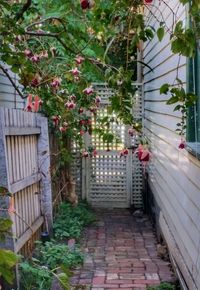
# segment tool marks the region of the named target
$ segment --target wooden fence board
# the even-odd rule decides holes
[[[52,220],[51,193],[51,184],[49,168],[49,161],[50,157],[48,139],[48,126],[47,119],[39,114],[36,114],[13,109],[0,108],[0,185],[6,188],[11,192],[14,203],[15,212],[9,215],[13,222],[12,233],[13,231],[13,238],[9,246],[5,245],[18,253],[22,247],[24,251],[30,247],[24,245],[30,240],[33,245],[33,237],[39,236],[35,234],[44,222],[44,215],[48,217],[49,226],[50,228]],[[9,207],[10,198],[6,196],[6,201],[0,197],[0,207],[4,202],[4,206]],[[1,217],[4,211],[0,211]]]

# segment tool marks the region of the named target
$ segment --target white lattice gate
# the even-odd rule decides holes
[[[112,145],[108,145],[100,136],[94,133],[90,139],[88,134],[85,139],[86,147],[90,145],[96,148],[98,156],[87,159],[83,158],[82,163],[82,195],[92,205],[96,207],[109,207],[128,208],[132,204],[137,208],[142,208],[142,171],[140,163],[134,153],[133,147],[138,144],[134,144],[135,140],[127,135],[128,128],[116,120],[115,115],[110,115],[108,111],[109,98],[113,92],[104,85],[98,84],[95,89],[101,98],[101,106],[97,113],[97,115],[93,120],[93,128],[94,130],[96,125],[95,118],[105,118],[108,116],[111,120],[113,117],[113,121],[109,123],[109,131],[114,133],[118,137],[118,141],[112,142]],[[134,108],[138,121],[141,121],[142,115],[142,95],[141,86],[137,86],[137,90],[134,97]],[[129,147],[129,154],[125,157],[120,157],[120,150],[125,147]]]

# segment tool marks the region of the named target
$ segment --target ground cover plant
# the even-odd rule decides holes
[[[20,289],[25,290],[47,290],[51,289],[52,281],[56,278],[63,289],[71,289],[70,284],[71,270],[76,267],[82,264],[84,260],[84,256],[74,238],[80,238],[83,227],[95,221],[95,216],[88,206],[85,202],[80,202],[77,207],[73,207],[70,203],[64,202],[59,207],[55,220],[55,239],[43,243],[40,241],[36,242],[36,248],[32,257],[24,262],[20,263],[21,283]],[[62,235],[62,227],[64,233]]]
[[[83,202],[80,202],[77,207],[73,207],[70,203],[63,203],[60,205],[54,221],[54,226],[53,224],[55,238],[60,240],[65,239],[73,238],[77,239],[80,238],[81,233],[84,227],[85,226],[95,221],[95,215],[90,209],[87,203]]]
[[[170,284],[171,283],[162,282],[161,284],[156,286],[152,286],[148,287],[148,289],[146,290],[174,290],[176,289],[174,285]]]

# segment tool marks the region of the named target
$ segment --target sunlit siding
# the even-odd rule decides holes
[[[24,108],[25,101],[18,95],[8,78],[5,76],[1,69],[0,70],[0,106],[11,108]],[[17,79],[16,75],[10,72],[9,73],[16,84],[17,84]]]
[[[170,36],[168,32],[161,43],[155,35],[154,40],[144,44],[144,61],[154,70],[144,67],[144,95],[145,119],[144,123],[145,129],[145,133],[150,140],[152,155],[152,160],[149,169],[149,183],[158,205],[165,220],[169,227],[172,237],[175,241],[178,248],[178,255],[175,255],[175,250],[171,248],[170,250],[183,274],[190,290],[200,289],[200,162],[186,151],[178,149],[178,145],[180,142],[180,137],[175,133],[176,125],[180,119],[180,114],[173,111],[173,106],[166,105],[166,101],[170,96],[160,95],[159,89],[162,84],[167,82],[173,84],[177,76],[186,84],[186,60],[183,56],[179,59],[178,55],[173,55],[170,50]],[[168,28],[171,29],[173,25],[173,14],[163,1],[155,0],[153,6],[149,5],[145,12],[147,23],[155,29],[159,27],[159,20],[165,19]],[[173,10],[177,12],[177,20],[185,20],[185,10],[177,0],[166,1]]]

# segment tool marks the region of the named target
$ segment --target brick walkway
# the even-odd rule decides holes
[[[156,241],[152,226],[147,217],[133,217],[128,210],[97,210],[97,214],[98,222],[87,228],[82,242],[86,255],[85,263],[81,268],[76,270],[72,279],[72,285],[86,285],[86,289],[100,290],[107,289],[119,289],[124,290],[128,289],[141,290],[147,289],[147,286],[159,284],[162,281],[170,281],[173,279],[169,263],[161,259],[157,256],[156,245]]]

